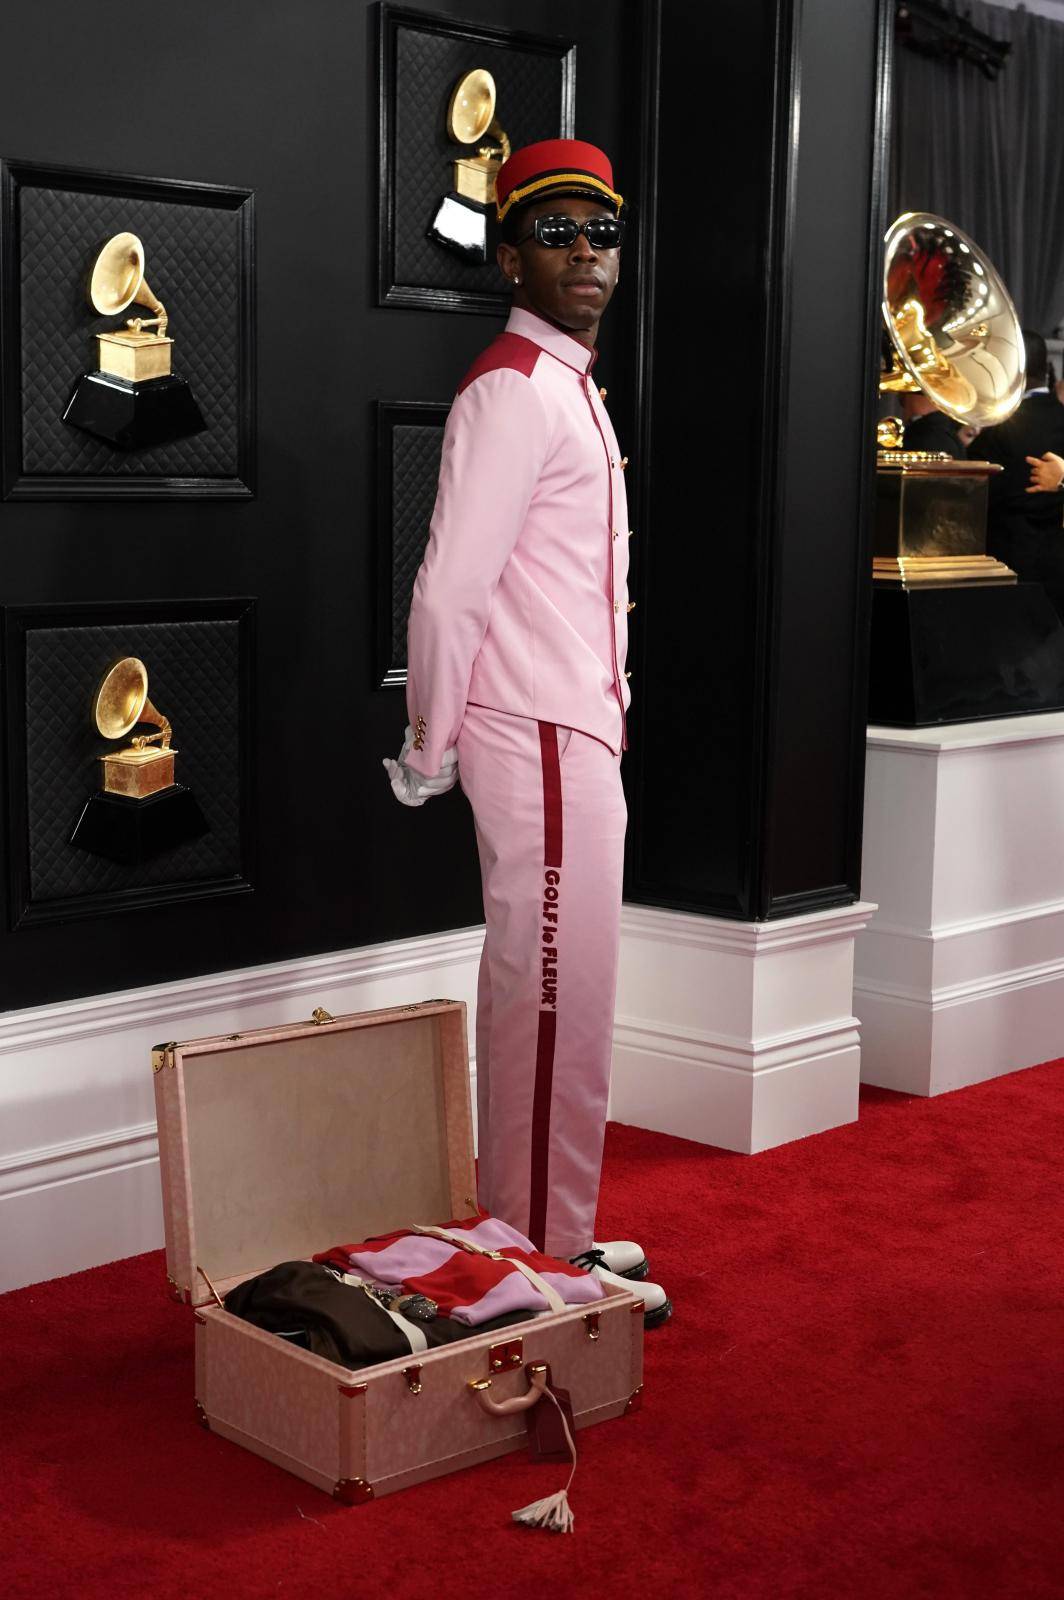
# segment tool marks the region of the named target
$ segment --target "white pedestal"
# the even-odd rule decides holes
[[[1064,713],[920,730],[869,728],[864,833],[864,891],[879,903],[879,914],[857,941],[855,1003],[862,1025],[862,1079],[873,1084],[930,1096],[1064,1055]]]
[[[853,941],[875,907],[864,904],[769,923],[744,923],[629,905],[624,906],[610,1114],[619,1121],[750,1154],[856,1120],[860,1065],[858,1023],[852,1013]]]

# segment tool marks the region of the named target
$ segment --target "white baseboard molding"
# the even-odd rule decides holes
[[[367,985],[404,983],[424,973],[444,974],[452,965],[463,969],[478,962],[484,938],[484,927],[473,927],[268,965],[202,976],[135,990],[88,997],[38,1008],[0,1013],[0,1055],[122,1032],[142,1025],[155,1035],[173,1037],[175,1017],[187,1022],[223,1014],[226,1018],[254,1007],[291,1003],[304,996],[338,998],[349,991],[364,991]],[[198,1029],[202,1033],[217,1031],[213,1026]]]
[[[860,1070],[859,1024],[852,1014],[852,970],[854,937],[866,925],[874,906],[862,904],[768,923],[739,923],[645,907],[624,907],[618,1019],[615,1029],[611,1113],[617,1120],[743,1153],[753,1153],[856,1120]]]
[[[854,1018],[821,1029],[794,1033],[772,1041],[764,1053],[742,1041],[714,1039],[707,1035],[680,1037],[671,1029],[619,1023],[614,1048],[612,1113],[617,1120],[741,1153],[751,1154],[832,1128],[857,1118],[860,1070],[859,1032]]]
[[[338,1014],[440,996],[464,1000],[473,1015],[483,928],[470,928],[253,968],[0,1015],[0,1292],[159,1247],[163,1241],[157,1142],[150,1064],[150,1047],[161,1040],[239,1031],[299,1019],[319,1004]],[[126,1126],[113,1125],[124,1112],[130,1118]],[[470,1062],[475,1109],[475,1061]]]
[[[938,1095],[1060,1057],[1064,1052],[1064,960],[1056,960],[940,986],[925,992],[910,986],[862,977],[855,979],[855,1005],[864,1023],[863,1082],[924,1096]]]

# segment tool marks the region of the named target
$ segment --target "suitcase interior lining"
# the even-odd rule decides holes
[[[447,1080],[457,1069],[468,1077],[463,1019],[457,1012],[394,1018],[381,1024],[333,1029],[181,1055],[191,1195],[196,1198],[191,1228],[194,1268],[202,1268],[222,1296],[240,1282],[284,1260],[305,1259],[333,1244],[380,1235],[422,1220],[430,1222],[471,1215],[472,1151],[454,1117],[454,1088],[448,1095]],[[193,1291],[197,1303],[212,1299],[201,1278]],[[469,1191],[454,1208],[456,1188]]]

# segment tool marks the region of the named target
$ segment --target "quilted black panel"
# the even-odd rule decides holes
[[[218,879],[240,874],[240,739],[239,621],[215,619],[104,626],[65,626],[30,629],[26,637],[27,808],[29,820],[30,904],[159,885]],[[100,771],[95,756],[121,747],[101,739],[93,724],[90,707],[103,672],[124,655],[141,656],[149,670],[149,699],[171,720],[176,757],[175,777],[193,791],[209,824],[210,832],[138,867],[125,866],[85,853],[68,842],[86,800],[99,785]]]
[[[406,632],[413,584],[425,550],[438,481],[443,435],[443,427],[424,424],[399,424],[392,432],[392,624],[391,665],[393,670],[405,670],[407,663]]]
[[[474,41],[400,24],[397,28],[393,118],[395,162],[393,282],[399,285],[495,293],[502,290],[494,255],[495,229],[489,225],[488,263],[473,265],[425,237],[442,195],[452,190],[454,156],[472,154],[470,148],[453,145],[446,132],[446,112],[455,82],[464,72],[476,67],[488,68],[497,82],[497,116],[515,148],[535,140],[572,135],[563,122],[565,100],[564,57],[521,48]]]
[[[68,191],[27,184],[19,189],[23,472],[34,475],[180,476],[218,478],[238,476],[239,371],[240,211],[160,200]],[[123,452],[60,421],[78,375],[98,368],[96,332],[122,326],[128,316],[150,313],[134,306],[117,318],[97,316],[84,295],[89,270],[102,241],[123,229],[137,233],[145,247],[146,279],[168,309],[174,372],[188,380],[208,427],[204,433],[143,451]]]

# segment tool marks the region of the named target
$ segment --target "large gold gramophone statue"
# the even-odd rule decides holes
[[[911,728],[1064,708],[1064,630],[1040,583],[1017,582],[1015,572],[986,552],[988,485],[1000,467],[986,461],[908,450],[896,418],[879,424],[868,718],[870,722]],[[886,359],[879,386],[884,393],[921,393],[953,421],[984,429],[1005,421],[1021,403],[1025,384],[1024,346],[1018,317],[1002,279],[978,247],[955,225],[928,213],[907,213],[898,218],[886,235],[883,284]]]
[[[108,239],[94,260],[88,286],[88,301],[100,315],[115,316],[138,304],[154,314],[129,318],[124,327],[97,332],[98,371],[80,377],[62,419],[123,449],[144,448],[201,432],[206,425],[186,380],[171,373],[172,338],[168,334],[168,312],[146,281],[144,248],[137,235],[124,231]]]
[[[175,758],[170,721],[148,699],[148,671],[141,658],[124,656],[109,669],[98,686],[91,711],[97,732],[110,741],[125,740],[137,727],[151,726],[156,732],[135,734],[127,745],[98,757],[102,771],[102,786],[87,802],[70,842],[80,848],[129,864],[137,864],[207,831],[205,818],[189,789],[175,781]]]
[[[496,118],[496,87],[491,72],[478,68],[464,74],[457,82],[451,95],[446,121],[448,135],[456,145],[476,147],[476,154],[455,158],[453,165],[453,190],[443,197],[428,233],[430,238],[473,263],[486,261],[487,211],[495,199],[495,181],[500,165],[510,156],[510,140]]]
[[[1006,288],[995,268],[959,228],[930,213],[906,213],[896,220],[886,235],[883,284],[883,317],[889,338],[887,364],[879,382],[881,392],[923,392],[938,409],[957,422],[983,428],[1003,422],[1018,407],[1024,391],[1024,348],[1019,320]],[[987,480],[1001,468],[991,463],[906,451],[900,426],[890,417],[879,428],[876,522],[873,571],[875,582],[905,587],[1015,582],[1015,573],[986,553]]]

